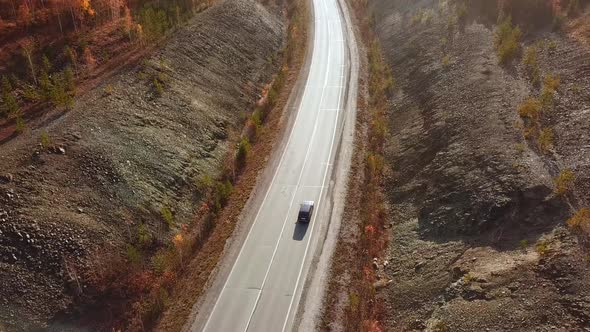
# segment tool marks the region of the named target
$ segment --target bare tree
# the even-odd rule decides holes
[[[20,44],[23,56],[27,59],[30,68],[34,83],[37,84],[37,79],[34,65],[33,60],[33,54],[35,46],[35,44],[34,40],[30,37],[29,37],[25,39]]]

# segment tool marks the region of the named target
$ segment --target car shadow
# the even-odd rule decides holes
[[[304,238],[308,228],[309,224],[310,223],[305,223],[297,222],[294,231],[293,236],[293,240],[300,241]]]

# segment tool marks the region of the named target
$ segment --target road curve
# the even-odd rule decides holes
[[[207,332],[258,331],[289,331],[293,329],[296,314],[313,249],[310,244],[319,223],[327,223],[329,213],[321,212],[329,207],[323,201],[330,189],[329,180],[332,174],[338,140],[337,129],[341,128],[344,110],[342,106],[348,78],[347,72],[346,33],[338,0],[313,0],[314,31],[312,56],[308,77],[291,132],[271,183],[259,208],[251,228],[210,314],[205,322],[202,330]],[[316,211],[309,225],[297,224],[296,219],[300,203],[305,200],[316,201]],[[202,325],[195,321],[191,329],[197,331]]]

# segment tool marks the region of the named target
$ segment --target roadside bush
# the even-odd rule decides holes
[[[216,187],[214,203],[214,207],[216,212],[220,211],[222,207],[224,207],[228,200],[233,190],[233,184],[228,180],[224,181],[218,181]]]
[[[247,120],[245,125],[242,131],[242,136],[248,140],[250,142],[254,142],[256,139],[259,125],[257,125],[255,121],[251,116],[251,118]]]
[[[561,171],[554,181],[555,185],[555,190],[554,190],[556,194],[561,195],[565,194],[570,191],[573,187],[575,180],[575,174],[571,170],[568,169]]]
[[[515,58],[520,50],[520,46],[519,44],[522,33],[519,27],[513,27],[511,17],[509,16],[502,20],[496,31],[495,38],[495,45],[496,51],[500,64],[507,64]]]
[[[251,147],[249,140],[245,137],[243,138],[242,138],[239,144],[238,144],[236,156],[236,165],[238,169],[242,169],[245,165],[246,159]]]

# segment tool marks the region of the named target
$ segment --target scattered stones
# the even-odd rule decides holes
[[[375,290],[379,290],[386,287],[392,283],[393,281],[389,279],[382,278],[377,281],[373,283],[373,287]]]
[[[419,262],[414,266],[414,270],[417,272],[423,268],[425,266],[426,262],[422,261],[420,262]]]
[[[13,175],[9,173],[5,174],[0,175],[0,183],[5,184],[12,182],[14,179]]]

